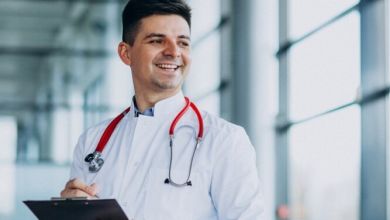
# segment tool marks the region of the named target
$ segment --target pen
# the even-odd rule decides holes
[[[100,197],[97,193],[93,196],[97,199],[101,198]]]

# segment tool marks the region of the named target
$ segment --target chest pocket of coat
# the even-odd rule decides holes
[[[202,215],[202,210],[207,212],[208,208],[212,203],[208,191],[208,182],[201,176],[199,172],[191,172],[191,178],[192,186],[177,187],[169,184],[165,184],[164,181],[168,176],[168,169],[162,169],[152,168],[149,172],[148,182],[146,189],[145,209],[144,211],[145,219],[162,220],[171,219],[169,220],[180,219],[198,219],[195,215]],[[174,178],[173,180],[178,183],[183,183],[187,178],[189,172],[183,171],[173,170],[171,174]]]

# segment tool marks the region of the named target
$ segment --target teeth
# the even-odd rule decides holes
[[[169,64],[157,64],[158,67],[166,69],[175,69],[179,67],[177,65]]]

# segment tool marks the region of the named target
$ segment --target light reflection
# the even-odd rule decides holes
[[[0,174],[1,178],[0,183],[0,195],[1,199],[0,206],[0,220],[4,217],[10,216],[14,211],[15,207],[15,169],[14,164],[9,163],[0,163]]]
[[[13,163],[16,158],[16,148],[17,128],[16,121],[14,117],[2,116],[4,117],[0,117],[0,138],[1,142],[0,165],[0,174],[1,178],[0,183],[0,195],[1,199],[0,206],[0,217],[10,215],[15,209],[14,205],[15,193],[15,169]]]
[[[328,27],[313,35],[296,45],[291,50],[290,89],[291,110],[290,117],[295,120],[308,117],[355,100],[357,96],[360,83],[360,34],[359,15],[356,11],[347,16]]]
[[[349,108],[333,113],[293,127],[290,134],[291,147],[290,153],[290,199],[292,210],[292,219],[308,220],[312,219],[321,220],[342,220],[346,219],[353,220],[358,220],[359,201],[360,173],[360,107],[354,106]]]
[[[289,0],[289,31],[289,37],[293,39],[300,37],[313,29],[319,25],[327,21],[333,17],[341,13],[359,2],[359,0],[342,0],[344,1],[336,0]]]
[[[0,135],[1,145],[0,162],[11,162],[15,161],[16,157],[16,148],[17,128],[16,121],[14,117],[2,116],[4,117],[0,117]]]

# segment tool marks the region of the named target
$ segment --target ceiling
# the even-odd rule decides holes
[[[79,51],[69,50],[70,47],[63,42],[65,38],[72,42],[72,46],[76,45],[74,38],[74,26],[89,22],[93,16],[99,15],[99,10],[91,10],[96,6],[101,8],[108,5],[104,3],[115,3],[124,2],[121,0],[0,0],[0,114],[9,113],[32,105],[36,102],[38,92],[50,79],[50,69],[48,65],[50,58],[54,54],[58,53],[79,56],[105,57],[104,51]],[[103,28],[94,20],[90,25],[96,29]]]
[[[53,1],[15,0],[2,0],[0,3],[0,108],[12,108],[12,106],[34,102],[39,85],[40,74],[44,60],[47,59],[44,52],[53,48],[62,26],[68,19],[72,3],[67,1]]]

